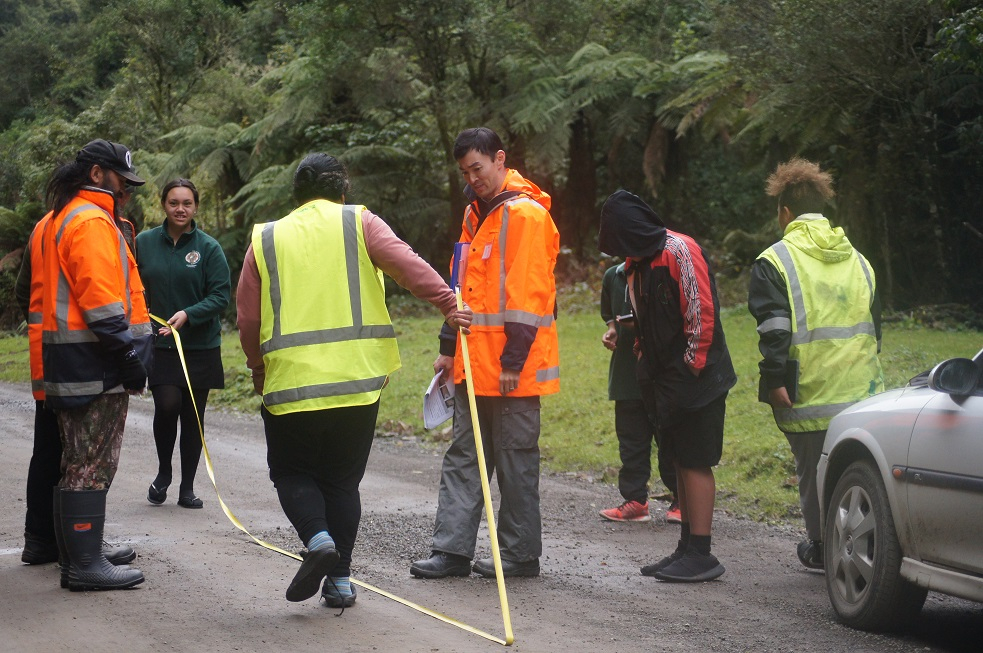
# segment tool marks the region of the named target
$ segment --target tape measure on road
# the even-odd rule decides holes
[[[506,639],[502,639],[435,611],[405,599],[367,583],[351,578],[353,584],[397,602],[414,610],[443,622],[502,645],[509,646],[514,642],[501,571],[498,547],[487,484],[487,477],[481,464],[482,477],[490,528],[494,544],[493,549],[500,596],[506,628]],[[301,556],[283,549],[264,541],[250,533],[223,500],[218,488],[213,465],[204,435],[202,423],[198,419],[198,425],[207,472],[215,491],[219,504],[230,522],[257,544],[266,549],[297,560],[302,560]],[[173,335],[197,419],[198,412],[191,389],[191,383],[180,337],[177,330],[172,328]],[[169,324],[155,315],[149,314],[152,319],[162,325],[171,328]],[[480,441],[480,434],[477,429],[477,419],[474,419],[476,434]]]

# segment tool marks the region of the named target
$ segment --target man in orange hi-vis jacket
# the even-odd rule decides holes
[[[554,269],[559,249],[559,235],[549,213],[550,196],[505,164],[504,146],[496,133],[486,127],[464,130],[455,140],[454,155],[467,183],[466,193],[470,202],[465,212],[460,243],[466,243],[467,259],[459,280],[463,299],[475,311],[468,344],[485,459],[490,471],[496,470],[501,500],[497,524],[504,576],[537,576],[542,548],[539,482],[540,396],[559,391],[559,366]],[[440,353],[433,367],[446,378],[452,374],[456,385],[453,440],[444,457],[431,556],[410,565],[411,575],[426,578],[470,575],[483,501],[460,343],[452,328],[441,329]],[[496,576],[491,557],[475,561],[472,571],[487,578]]]
[[[84,145],[73,161],[57,168],[47,186],[47,198],[52,214],[41,238],[42,268],[31,272],[42,276],[42,354],[45,401],[56,413],[62,442],[62,477],[54,499],[55,533],[69,589],[76,591],[96,589],[125,589],[145,580],[140,570],[110,564],[102,550],[107,493],[118,465],[129,394],[144,390],[153,343],[149,317],[135,260],[115,221],[116,203],[126,184],[140,185],[145,182],[134,173],[130,151],[125,146],[99,139]]]

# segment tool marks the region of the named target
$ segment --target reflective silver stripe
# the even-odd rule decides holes
[[[112,302],[112,303],[99,307],[94,308],[83,312],[83,318],[87,323],[97,320],[126,315],[122,302]]]
[[[353,326],[302,332],[280,336],[261,345],[261,349],[264,354],[281,349],[303,346],[323,344],[363,339],[396,338],[395,331],[392,325],[365,325],[357,327]]]
[[[353,326],[299,332],[287,335],[282,334],[280,316],[282,300],[274,237],[275,222],[264,226],[261,238],[263,253],[270,280],[270,295],[272,307],[273,328],[271,339],[260,344],[261,353],[265,355],[278,350],[293,347],[365,339],[396,338],[395,329],[391,324],[381,325],[364,325],[361,305],[358,238],[355,206],[345,205],[342,209],[342,223],[349,295],[352,313]],[[339,394],[354,394],[343,392]]]
[[[559,366],[538,370],[536,371],[536,382],[543,382],[551,380],[558,379],[560,375]]]
[[[875,335],[873,322],[861,322],[855,325],[846,327],[820,327],[811,331],[809,330],[802,291],[795,266],[787,247],[785,243],[781,241],[772,246],[785,270],[788,286],[792,300],[795,317],[795,329],[791,335],[791,345],[801,345],[819,340],[842,339],[847,339],[857,335]],[[863,266],[869,286],[871,282],[867,268]]]
[[[151,335],[153,332],[151,325],[148,321],[147,323],[143,323],[131,324],[129,328],[130,334],[136,337],[139,336]]]
[[[42,319],[42,314],[39,312],[29,312],[28,317],[28,324],[41,324],[43,320]]]
[[[349,292],[353,326],[359,329],[363,324],[360,290],[359,257],[357,228],[354,207],[345,204],[342,209],[342,221]]]
[[[873,336],[875,335],[874,325],[870,322],[863,322],[851,327],[819,327],[810,331],[794,333],[791,340],[792,344],[799,345],[819,340],[848,339],[854,336],[863,334]]]
[[[471,217],[475,214],[471,206],[472,205],[467,205],[464,223],[464,228],[472,239],[473,239],[475,235],[475,231],[472,230],[471,221]]]
[[[800,333],[807,331],[807,326],[806,313],[802,294],[801,287],[793,261],[786,245],[783,241],[779,241],[773,247],[780,261],[785,269],[789,289],[793,304],[793,308],[796,320],[796,331]]]
[[[552,313],[541,316],[525,311],[512,309],[504,312],[504,320],[507,322],[513,322],[535,327],[547,327],[553,324],[554,318]]]
[[[68,383],[58,383],[48,382],[44,383],[44,390],[46,395],[63,397],[82,396],[98,395],[104,392],[103,382],[101,381],[92,381]]]
[[[108,215],[104,210],[94,204],[84,204],[66,215],[61,224],[56,235],[55,242],[56,240],[56,245],[60,243],[63,233],[71,221],[81,212],[89,210],[99,210]]]
[[[43,379],[32,379],[31,383],[32,391],[44,391],[44,384]]]
[[[874,290],[874,285],[872,280],[871,273],[863,257],[858,253],[858,260],[864,273],[865,277],[867,281],[869,290],[871,298],[871,305],[873,304]]]
[[[757,328],[757,333],[762,334],[772,331],[778,330],[791,331],[791,322],[790,318],[782,317],[776,317],[763,321]]]
[[[63,344],[94,343],[99,342],[98,337],[91,331],[87,329],[83,330],[70,330],[69,329],[54,331],[42,331],[42,342],[49,344]]]
[[[503,208],[502,226],[499,235],[500,284],[499,303],[499,313],[505,313],[507,304],[506,291],[506,271],[505,266],[508,226],[509,224],[509,203],[506,203]]]
[[[121,233],[117,228],[119,248],[119,256],[124,274],[124,292],[126,305],[125,310],[125,315],[128,321],[132,315],[132,299],[130,293],[130,273],[129,264],[127,256],[128,247]]]
[[[845,403],[810,406],[775,409],[774,411],[776,419],[780,423],[787,423],[802,420],[829,418],[834,416],[843,410],[851,406],[857,402],[845,402]]]
[[[548,327],[552,325],[555,317],[551,314],[540,316],[524,311],[514,310],[510,310],[503,313],[474,313],[472,320],[472,324],[478,326],[504,326],[507,320],[509,322],[519,323],[535,327]]]
[[[263,401],[266,407],[327,397],[352,395],[381,390],[385,382],[386,376],[381,376],[368,379],[330,383],[306,386],[278,391],[263,395]]]

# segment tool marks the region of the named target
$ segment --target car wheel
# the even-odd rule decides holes
[[[892,630],[918,614],[925,600],[928,591],[903,579],[899,574],[902,556],[885,488],[876,468],[870,463],[861,461],[850,464],[836,484],[827,515],[825,527],[825,572],[828,595],[838,618],[847,625],[864,630]]]

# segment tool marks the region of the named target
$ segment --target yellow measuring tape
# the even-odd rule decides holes
[[[501,639],[448,616],[407,600],[367,583],[351,578],[353,584],[388,598],[438,620],[489,640],[508,646],[514,642],[501,570],[500,556],[494,524],[488,483],[481,446],[474,399],[470,381],[470,362],[467,358],[466,339],[462,341],[464,347],[465,363],[475,431],[486,511],[488,515],[492,541],[493,554],[506,630],[506,640]],[[234,525],[257,544],[269,550],[300,561],[302,557],[266,542],[252,535],[233,513],[222,498],[218,489],[212,462],[203,431],[203,427],[199,419],[198,423],[206,469],[223,512]],[[198,413],[193,394],[180,336],[177,330],[172,328],[171,332],[174,339],[197,418]],[[155,315],[149,314],[152,319],[162,325],[171,328],[167,322]],[[459,291],[457,296],[459,308],[461,304]]]

